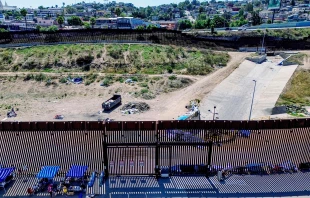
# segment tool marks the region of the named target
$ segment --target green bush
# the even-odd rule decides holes
[[[104,79],[101,85],[104,86],[109,86],[111,83],[112,82],[108,79]]]
[[[144,83],[146,82],[142,83],[139,85],[142,87],[148,88],[148,83]]]
[[[171,76],[169,76],[169,80],[176,80],[177,78],[177,76],[173,75]]]
[[[149,92],[149,90],[147,89],[142,89],[141,92],[141,94],[144,94]]]
[[[135,76],[131,77],[132,80],[133,81],[137,82],[138,80],[139,79]]]

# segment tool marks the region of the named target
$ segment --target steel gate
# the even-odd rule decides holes
[[[195,174],[203,175],[207,175],[207,168],[208,166],[210,146],[192,146],[184,145],[182,146],[162,146],[160,149],[160,155],[159,162],[162,169],[167,169],[171,175]]]
[[[108,152],[108,167],[109,175],[155,175],[155,152],[156,148],[153,146],[125,146],[127,147],[119,146],[110,146],[107,148]]]

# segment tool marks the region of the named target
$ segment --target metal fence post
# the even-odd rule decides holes
[[[160,168],[159,161],[160,153],[159,155],[160,149],[159,135],[158,128],[158,122],[156,122],[155,125],[156,141],[157,142],[155,150],[155,173],[156,177],[159,177],[160,173]]]
[[[210,141],[208,147],[209,147],[208,150],[208,160],[207,171],[206,176],[208,177],[209,176],[209,172],[211,168],[211,163],[212,151],[213,143],[214,142]]]
[[[106,125],[104,121],[103,136],[103,153],[104,159],[103,164],[104,162],[104,168],[105,176],[108,177],[109,177],[109,169],[108,154],[107,138],[106,131]]]

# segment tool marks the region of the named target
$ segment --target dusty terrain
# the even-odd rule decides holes
[[[48,87],[42,82],[28,81],[26,82],[19,78],[14,81],[10,82],[6,80],[1,81],[0,91],[1,103],[2,107],[0,111],[1,116],[1,120],[12,121],[53,121],[56,114],[61,114],[65,116],[63,120],[95,120],[108,118],[118,120],[161,120],[174,119],[186,112],[185,107],[191,99],[202,99],[212,90],[236,69],[249,53],[230,52],[229,54],[232,58],[226,67],[221,68],[206,76],[186,76],[195,82],[188,87],[168,93],[160,93],[155,99],[147,100],[141,98],[137,98],[131,93],[135,91],[134,86],[115,83],[111,86],[107,87],[101,87],[98,83],[94,83],[88,86],[72,84],[59,84],[55,87],[51,85]],[[111,97],[115,93],[121,94],[123,99],[123,103],[135,101],[143,101],[150,105],[150,110],[140,114],[123,115],[120,111],[120,107],[109,113],[99,113],[101,110],[101,103]],[[10,107],[18,108],[17,112],[18,116],[14,118],[5,119],[7,110]],[[17,73],[13,73],[9,75],[14,75]]]

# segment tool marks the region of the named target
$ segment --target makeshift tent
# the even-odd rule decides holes
[[[7,177],[16,169],[14,168],[2,168],[0,171],[0,182],[4,182]]]
[[[83,177],[88,168],[87,166],[72,165],[66,176],[67,177],[72,177],[76,178]]]
[[[60,168],[59,166],[44,166],[38,174],[37,177],[39,179],[44,178],[53,179],[57,173]]]
[[[241,136],[245,137],[249,137],[251,132],[248,130],[241,130],[239,131]]]

